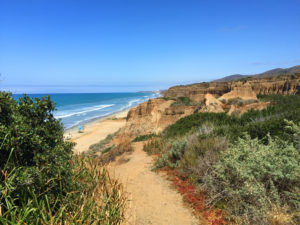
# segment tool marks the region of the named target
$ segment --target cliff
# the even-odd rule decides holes
[[[132,109],[128,112],[126,126],[121,130],[120,134],[125,134],[133,138],[137,136],[142,135],[154,133],[158,133],[164,130],[168,125],[175,123],[179,119],[188,115],[192,114],[196,110],[196,106],[171,106],[176,101],[172,100],[168,100],[161,98],[155,98],[143,103]]]
[[[236,81],[225,82],[221,82],[201,83],[189,85],[172,87],[164,92],[164,97],[172,98],[176,98],[180,96],[185,96],[189,98],[194,101],[204,101],[205,94],[209,93],[213,95],[217,98],[224,99],[230,99],[239,97],[245,99],[256,99],[257,94],[300,94],[300,73],[297,74],[282,76],[263,78],[252,78],[244,79]]]

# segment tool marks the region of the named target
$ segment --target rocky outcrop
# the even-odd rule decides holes
[[[224,94],[218,99],[221,100],[227,100],[231,99],[238,98],[246,100],[251,99],[257,99],[257,95],[255,91],[254,92],[250,84],[251,83],[246,82],[245,84],[237,83],[236,82],[235,86],[232,86],[231,91]]]
[[[158,133],[164,130],[168,125],[175,123],[179,119],[183,117],[187,116],[191,114],[196,110],[196,106],[186,106],[182,105],[176,106],[172,106],[170,105],[176,101],[172,100],[166,100],[162,98],[158,98],[156,99],[152,99],[139,105],[128,112],[126,125],[122,129],[119,134],[121,136],[125,134],[133,138],[142,135],[154,133]]]
[[[204,97],[204,104],[199,111],[200,112],[216,112],[214,113],[224,112],[223,105],[223,103],[217,99],[211,94],[206,94]]]

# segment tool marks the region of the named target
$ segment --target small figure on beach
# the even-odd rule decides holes
[[[79,126],[78,127],[78,133],[83,133],[84,131],[84,127],[85,126],[81,125]]]

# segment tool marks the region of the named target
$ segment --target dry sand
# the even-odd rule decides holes
[[[101,119],[93,121],[89,123],[84,126],[84,132],[79,134],[77,128],[74,128],[66,131],[65,134],[66,136],[70,134],[71,134],[71,141],[75,142],[76,144],[74,151],[76,154],[84,152],[88,150],[90,145],[94,144],[106,138],[107,135],[114,133],[124,126],[126,122],[126,118],[128,111],[129,110],[126,110],[109,117],[110,118]]]

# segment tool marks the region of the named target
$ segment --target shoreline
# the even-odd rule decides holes
[[[116,118],[118,119],[122,118],[126,119],[128,112],[133,108],[137,106],[132,107],[118,112],[113,113],[109,115],[103,116],[101,116],[97,118],[92,119],[83,124],[80,125],[76,125],[66,129],[64,129],[64,133],[65,135],[71,132],[77,131],[78,127],[79,126],[84,126],[84,128],[98,122],[105,120],[109,119],[108,120]]]
[[[90,145],[97,143],[102,140],[106,138],[109,134],[113,134],[125,126],[128,112],[133,108],[137,107],[140,103],[130,107],[118,112],[116,112],[106,116],[100,117],[84,123],[84,131],[81,133],[78,132],[78,126],[75,126],[64,131],[64,137],[69,137],[68,140],[76,143],[76,144],[73,150],[74,154],[79,154],[88,151]],[[154,97],[156,98],[160,96]]]

